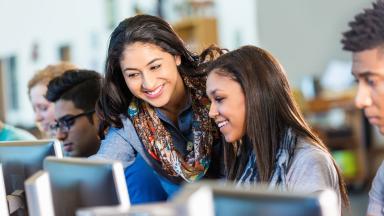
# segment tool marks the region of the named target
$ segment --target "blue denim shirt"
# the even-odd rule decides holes
[[[184,182],[180,177],[173,177],[164,172],[160,164],[151,157],[144,147],[131,121],[128,117],[122,118],[123,128],[110,128],[104,140],[102,140],[99,151],[91,158],[107,159],[118,160],[122,162],[125,168],[131,166],[134,162],[137,154],[140,154],[146,163],[154,169],[164,189],[168,194],[170,196],[177,191],[181,183]],[[155,108],[156,113],[161,120],[164,126],[169,132],[171,134],[174,146],[178,151],[184,155],[187,154],[186,146],[187,142],[193,140],[192,124],[193,118],[192,105],[191,96],[186,105],[181,111],[178,116],[178,121],[176,126],[160,109]],[[222,170],[222,161],[220,158],[222,154],[221,146],[219,142],[213,144],[212,156],[215,161],[211,163],[208,176],[214,178],[223,177]]]
[[[129,118],[122,119],[123,124],[123,128],[110,128],[104,140],[102,140],[99,151],[90,158],[97,159],[107,159],[118,160],[122,162],[125,168],[131,166],[135,160],[137,153],[141,155],[144,160],[155,170],[165,191],[170,195],[177,191],[181,182],[180,180],[174,180],[170,177],[161,169],[160,165],[155,162],[153,158],[151,158],[145,149],[132,123]],[[192,107],[190,99],[186,107],[181,111],[178,117],[177,126],[164,114],[157,107],[155,110],[158,116],[162,121],[165,127],[169,132],[171,134],[175,148],[184,155],[187,155],[186,145],[187,141],[193,141],[192,124]]]
[[[367,211],[367,215],[383,215],[384,213],[384,161],[383,161],[380,166],[373,180],[371,188],[369,192],[369,202]]]
[[[177,125],[176,125],[164,114],[159,110],[161,109],[155,109],[156,112],[158,116],[162,121],[163,124],[168,131],[171,135],[172,137],[173,143],[176,149],[185,156],[188,153],[186,149],[186,143],[189,141],[193,141],[192,124],[192,109],[190,105],[189,107],[187,107],[179,113],[178,120]]]

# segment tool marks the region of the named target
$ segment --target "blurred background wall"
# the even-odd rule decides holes
[[[364,0],[324,0],[320,1],[292,0],[287,1],[281,0],[258,0],[258,6],[256,12],[258,15],[258,23],[259,41],[261,46],[271,51],[281,62],[284,66],[293,85],[299,86],[302,79],[303,75],[311,75],[320,76],[326,69],[329,63],[334,60],[339,60],[350,61],[350,53],[342,51],[341,41],[341,33],[347,30],[349,21],[364,8],[370,7],[372,1]]]
[[[298,0],[285,1],[281,0],[240,0],[236,1],[214,0],[197,0],[193,1],[183,0],[65,0],[0,0],[0,25],[1,29],[0,52],[0,62],[2,70],[0,118],[12,124],[23,125],[27,127],[33,125],[32,111],[26,92],[26,84],[35,71],[60,60],[68,60],[84,68],[88,68],[103,72],[104,62],[109,35],[118,22],[137,13],[147,13],[162,16],[173,25],[188,19],[193,19],[201,17],[212,17],[215,21],[216,30],[207,30],[216,34],[216,43],[223,47],[233,49],[246,44],[254,44],[267,49],[277,56],[287,70],[288,76],[293,85],[299,87],[304,76],[320,76],[332,60],[344,60],[349,61],[349,54],[342,51],[340,44],[340,33],[347,28],[347,23],[355,13],[363,7],[369,6],[370,2],[365,0],[312,1]]]

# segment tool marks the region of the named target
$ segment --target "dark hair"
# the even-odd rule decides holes
[[[212,52],[220,50],[216,47],[212,46],[204,51],[199,57],[186,49],[183,42],[167,22],[158,17],[147,15],[139,15],[126,19],[119,23],[112,33],[110,39],[105,68],[105,82],[102,89],[100,98],[96,106],[96,110],[100,118],[107,123],[119,128],[122,127],[121,115],[127,115],[127,108],[132,98],[132,94],[129,90],[124,80],[119,61],[120,61],[124,48],[128,45],[136,42],[140,42],[154,44],[172,55],[181,57],[181,63],[178,67],[180,73],[183,73],[188,76],[200,76],[205,75],[204,71],[199,69],[208,56],[212,57]]]
[[[236,155],[233,144],[224,142],[224,162],[227,175],[230,180],[238,180],[243,172],[252,150],[256,155],[256,162],[260,179],[263,182],[268,182],[272,175],[275,164],[276,153],[289,129],[299,137],[306,139],[312,144],[323,150],[324,152],[328,152],[327,148],[322,142],[311,130],[305,121],[294,100],[283,68],[277,60],[268,52],[260,48],[252,46],[245,46],[223,55],[214,61],[208,66],[207,71],[214,72],[231,78],[240,84],[245,96],[246,118],[245,126],[246,128],[245,135],[237,147],[241,151]],[[341,194],[343,200],[348,206],[348,200],[344,183],[335,161],[333,161],[339,177],[339,183]]]
[[[95,105],[98,99],[100,94],[102,78],[100,74],[94,71],[88,70],[69,70],[62,75],[53,79],[49,83],[46,97],[49,102],[55,102],[61,99],[66,100],[72,101],[76,107],[85,111],[91,111],[95,109]]]
[[[383,0],[379,0],[371,5],[374,6],[370,9],[366,9],[361,13],[356,15],[354,20],[349,23],[350,30],[343,33],[343,39],[340,41],[343,45],[343,49],[348,51],[357,52],[383,46],[384,50],[384,2]]]

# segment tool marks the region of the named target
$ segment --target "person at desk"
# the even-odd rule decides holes
[[[358,87],[355,99],[355,106],[363,110],[370,123],[378,128],[380,133],[384,135],[384,0],[379,0],[374,3],[372,8],[367,9],[355,16],[354,20],[349,23],[350,29],[343,33],[343,37],[342,42],[344,50],[352,52],[352,74],[356,79]],[[384,163],[383,161],[372,183],[371,189],[369,193],[369,203],[367,211],[367,215],[384,215]]]
[[[96,102],[100,96],[101,84],[103,79],[100,74],[94,71],[86,70],[70,70],[52,80],[49,83],[46,97],[49,102],[54,103],[54,114],[56,119],[56,123],[53,127],[57,138],[63,142],[64,150],[68,156],[75,157],[91,157],[98,151],[100,144],[100,136],[97,134],[100,127],[99,119],[94,110]],[[158,201],[158,199],[165,199],[165,193],[162,189],[160,183],[143,160],[138,159],[134,162],[133,169],[125,171],[130,200],[132,204],[144,203],[154,201]]]
[[[37,71],[29,81],[28,84],[28,95],[32,105],[35,116],[35,120],[37,128],[41,131],[41,138],[50,138],[55,137],[55,135],[49,126],[54,122],[54,105],[48,101],[45,97],[47,90],[47,85],[52,79],[61,75],[68,70],[75,69],[76,66],[68,62],[59,62],[61,63],[49,65],[42,69]]]
[[[46,97],[49,102],[54,103],[54,109],[55,123],[50,127],[55,131],[56,137],[59,140],[63,143],[63,148],[66,154],[71,157],[88,157],[96,153],[99,148],[100,140],[98,136],[99,120],[94,111],[96,102],[100,94],[100,89],[102,78],[98,72],[86,70],[70,70],[59,76],[49,81]]]
[[[30,140],[34,140],[36,139],[33,135],[26,131],[12,126],[4,123],[1,120],[0,123],[0,141],[15,141]]]
[[[220,165],[212,163],[215,152],[220,151],[217,128],[208,116],[208,109],[209,101],[205,93],[205,86],[206,74],[204,69],[209,57],[214,57],[215,53],[219,54],[222,50],[212,47],[206,49],[201,56],[196,55],[186,49],[183,42],[169,24],[160,18],[148,15],[138,15],[122,21],[114,30],[111,36],[106,63],[105,83],[97,107],[97,111],[104,121],[112,126],[102,143],[98,155],[101,157],[123,161],[128,168],[138,155],[145,159],[157,175],[168,195],[172,196],[179,188],[182,182],[193,182],[206,177],[215,178],[219,176]]]
[[[224,149],[224,161],[226,174],[228,179],[234,181],[239,185],[249,186],[260,183],[266,183],[270,189],[276,188],[283,191],[301,191],[309,193],[320,191],[326,189],[333,189],[338,195],[341,215],[341,203],[348,207],[348,199],[344,183],[337,166],[324,144],[311,130],[305,121],[294,101],[284,70],[280,64],[269,52],[254,46],[245,46],[227,53],[219,57],[211,63],[207,69],[209,73],[207,80],[207,94],[211,102],[209,115],[215,121],[226,141],[223,145]]]

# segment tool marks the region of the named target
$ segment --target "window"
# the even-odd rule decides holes
[[[1,75],[0,74],[1,87],[0,91],[1,93],[0,100],[3,105],[0,109],[9,110],[19,110],[18,92],[17,69],[17,59],[14,55],[10,57],[0,59],[0,67],[1,67],[0,71]]]
[[[59,59],[62,61],[71,61],[71,49],[69,45],[65,45],[60,47],[59,48]]]

